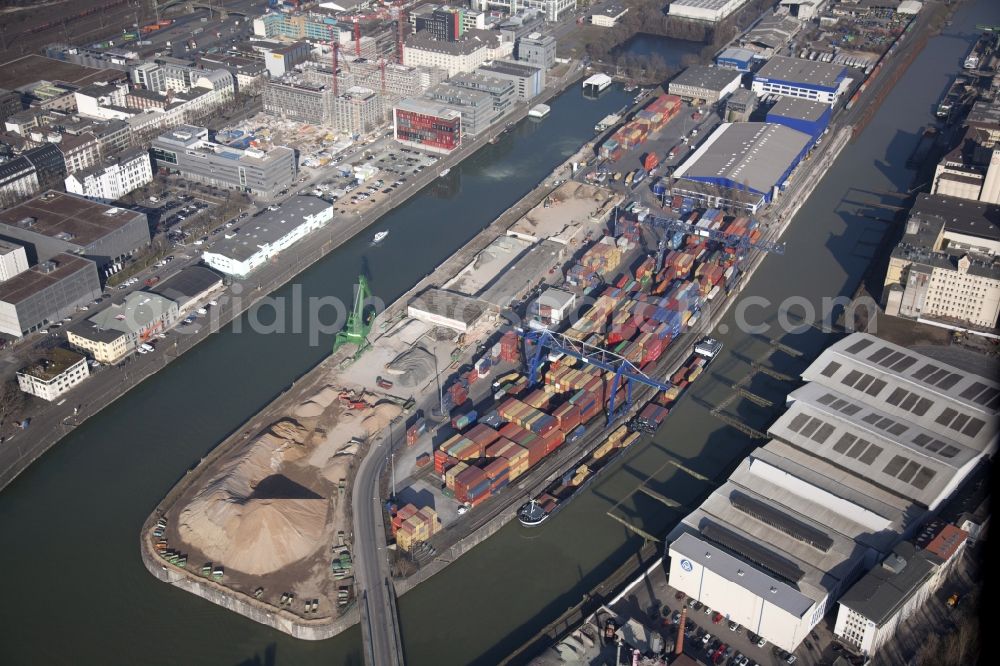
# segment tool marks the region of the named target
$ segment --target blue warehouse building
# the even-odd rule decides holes
[[[813,144],[828,127],[832,113],[832,106],[816,101],[790,97],[783,97],[767,113],[766,122],[780,124],[812,136]]]
[[[847,76],[848,70],[845,65],[815,61],[783,56],[774,56],[756,73],[751,89],[760,96],[771,94],[788,97],[794,97],[822,102],[831,105],[835,103],[840,95],[846,91],[851,81]]]
[[[811,135],[782,124],[753,122],[749,123],[724,123],[682,164],[672,173],[675,179],[670,194],[689,197],[708,207],[731,207],[755,213],[771,202],[776,194],[783,188],[791,173],[812,147],[814,140]]]
[[[748,72],[753,68],[756,54],[753,50],[734,47],[728,47],[721,52],[715,59],[716,66],[720,68],[737,70],[743,72]]]

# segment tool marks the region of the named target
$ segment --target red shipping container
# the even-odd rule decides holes
[[[537,438],[524,446],[528,452],[529,466],[532,467],[535,465],[547,455],[546,442],[544,438]]]
[[[544,438],[545,450],[547,455],[553,451],[565,441],[565,434],[562,430],[554,429]]]
[[[484,447],[488,447],[502,437],[499,432],[482,423],[478,423],[462,436]]]

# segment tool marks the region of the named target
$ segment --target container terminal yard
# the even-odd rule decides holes
[[[454,273],[438,274],[380,317],[375,330],[367,331],[361,306],[349,336],[374,343],[351,365],[332,358],[266,411],[269,417],[235,436],[189,476],[148,521],[142,538],[147,567],[160,577],[212,599],[224,588],[238,593],[238,602],[219,602],[299,637],[320,638],[335,634],[358,615],[370,654],[402,659],[394,597],[497,530],[530,498],[551,511],[566,486],[582,486],[593,472],[580,459],[585,450],[593,461],[634,441],[645,418],[653,430],[666,414],[634,413],[651,390],[667,391],[663,408],[698,374],[698,367],[677,368],[722,313],[765,252],[782,252],[775,239],[850,136],[845,127],[804,161],[790,160],[779,184],[803,194],[780,198],[760,222],[755,201],[747,216],[724,216],[683,196],[672,196],[669,219],[615,194],[617,179],[599,171],[612,188],[567,182]],[[705,122],[704,133],[711,133],[717,122],[671,94],[641,100],[648,128],[641,137],[620,131],[596,152],[616,162],[628,151],[643,154],[642,166],[623,181],[627,191],[638,185],[635,177],[658,166],[641,144],[683,115],[680,137],[688,138],[687,118]],[[345,502],[358,455],[378,462],[377,470],[388,475],[389,530],[383,526],[381,503],[363,500],[354,506],[354,530],[346,521]],[[418,571],[393,587],[375,544],[392,535],[398,556]],[[597,298],[565,334],[537,333],[558,326],[577,300]],[[268,521],[246,504],[236,516],[211,510],[239,498],[258,499],[272,516]],[[268,556],[289,539],[264,523],[279,524],[297,537],[280,559]],[[250,558],[227,577],[224,558],[238,551]],[[571,173],[588,160],[588,146],[570,163]],[[436,387],[440,368],[461,370]],[[565,210],[576,201],[591,201],[591,209]],[[500,326],[510,318],[520,325],[501,335]],[[366,514],[372,532],[364,534],[358,514]],[[214,517],[200,526],[190,519],[201,513]],[[259,486],[275,491],[275,497],[255,496]],[[260,586],[264,574],[281,589]],[[407,450],[395,454],[397,440],[406,440]],[[653,378],[673,374],[673,385]],[[438,428],[445,414],[456,418]],[[356,561],[369,571],[353,571]]]
[[[392,625],[393,605],[372,610],[370,591],[384,576],[373,572],[357,593],[350,583],[355,562],[368,566],[382,558],[361,549],[387,537],[383,530],[359,540],[358,516],[351,531],[342,508],[357,459],[376,460],[390,477],[391,529],[398,548],[412,542],[412,551],[402,556],[420,569],[396,585],[398,593],[442,568],[440,563],[482,541],[514,516],[518,508],[573,465],[583,482],[577,459],[607,438],[608,421],[616,425],[611,440],[621,448],[637,437],[624,432],[638,405],[654,389],[677,393],[699,371],[693,365],[677,374],[678,366],[732,300],[765,251],[782,251],[773,241],[784,226],[714,210],[682,211],[683,218],[656,218],[611,189],[572,180],[560,186],[511,226],[489,229],[489,244],[473,243],[377,318],[370,331],[356,331],[372,343],[352,364],[343,362],[346,346],[266,409],[252,427],[236,433],[178,487],[148,520],[142,543],[148,568],[158,576],[214,600],[223,588],[236,593],[237,602],[219,602],[302,638],[319,638],[334,634],[354,619],[360,593],[362,629]],[[847,131],[838,133],[793,181],[807,193],[847,141]],[[540,332],[574,314],[574,303],[589,298],[593,304],[563,335]],[[407,447],[392,455],[390,470],[372,448],[406,442]],[[223,556],[238,552],[252,559],[227,575]],[[259,500],[273,516],[268,521],[247,503]],[[583,162],[594,147],[587,145],[565,165]],[[239,498],[248,498],[239,512],[219,510]],[[289,541],[272,523],[296,535],[295,544],[274,548]],[[262,575],[282,582],[279,588],[261,586]],[[400,534],[416,530],[423,537],[407,543]],[[437,387],[439,369],[455,371]],[[353,505],[354,513],[370,511],[368,501]],[[275,491],[276,497],[256,496],[259,487]],[[652,379],[675,374],[678,384]],[[455,419],[439,426],[442,410]],[[519,324],[515,330],[501,331],[510,319]],[[607,357],[595,366],[592,349]],[[213,516],[198,525],[194,515]],[[787,197],[792,207],[804,197]]]

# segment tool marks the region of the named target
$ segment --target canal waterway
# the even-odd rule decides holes
[[[5,535],[0,561],[7,601],[0,610],[0,664],[360,664],[360,635],[356,629],[320,644],[297,641],[152,579],[138,561],[138,529],[148,512],[191,465],[328,351],[308,346],[306,334],[261,335],[226,328],[74,432],[0,494],[0,523]],[[638,549],[637,539],[604,514],[611,509],[650,532],[663,533],[688,510],[669,510],[650,499],[626,499],[642,479],[652,476],[650,487],[689,506],[697,504],[713,486],[673,471],[666,461],[675,459],[716,480],[726,476],[753,445],[710,417],[708,410],[768,347],[762,336],[739,332],[733,314],[723,320],[725,351],[672,414],[655,440],[642,442],[552,520],[533,530],[512,524],[400,600],[400,617],[408,664],[492,664],[561,613]],[[945,34],[930,41],[855,143],[849,145],[786,232],[787,254],[769,258],[749,283],[744,295],[767,298],[768,304],[748,309],[746,320],[771,324],[769,334],[814,356],[830,338],[814,330],[798,335],[784,335],[775,323],[786,299],[797,296],[814,305],[825,297],[852,293],[885,227],[859,214],[858,200],[876,200],[863,192],[904,190],[913,175],[903,166],[938,100],[974,39],[976,23],[1000,23],[999,9],[988,0],[961,8]],[[367,237],[347,244],[295,280],[305,295],[335,295],[349,300],[351,281],[364,264],[368,265],[376,294],[388,300],[401,293],[528,190],[591,135],[594,122],[625,104],[629,96],[617,89],[590,103],[575,88],[552,102],[552,114],[540,124],[525,123],[454,170],[447,180],[420,194],[377,226],[391,231],[382,248],[370,249]],[[762,429],[777,412],[734,406],[729,412]],[[789,388],[769,379],[751,384],[752,391],[780,401]],[[804,363],[778,354],[768,364],[794,374]]]
[[[331,351],[332,334],[310,347],[307,327],[294,332],[289,304],[284,318],[286,334],[255,334],[245,316],[171,364],[65,438],[0,494],[0,525],[5,535],[0,555],[4,591],[19,601],[0,607],[1,664],[236,664],[240,663],[319,664],[360,663],[360,634],[357,628],[322,644],[299,641],[155,580],[142,566],[138,552],[138,531],[146,516],[181,476],[220,441]],[[596,100],[584,99],[577,85],[550,102],[551,114],[541,121],[524,120],[493,145],[488,145],[381,220],[366,233],[335,251],[274,294],[282,298],[337,296],[349,305],[358,272],[366,269],[374,295],[390,303],[532,189],[594,134],[594,123],[628,103],[632,96],[615,87]],[[385,229],[391,233],[378,247],[370,247],[371,233]],[[274,323],[274,309],[265,306],[259,313],[259,322]]]

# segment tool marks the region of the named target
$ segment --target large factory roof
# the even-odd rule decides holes
[[[110,234],[143,215],[127,209],[108,206],[76,195],[50,190],[25,202],[0,212],[0,224],[29,230],[38,234],[59,239],[84,247]]]
[[[790,396],[796,402],[768,429],[771,436],[789,443],[871,482],[878,484],[903,497],[929,507],[936,506],[961,469],[978,457],[977,453],[952,441],[888,416],[817,384],[811,384],[804,387],[820,394],[806,397],[804,393]]]
[[[733,0],[672,0],[670,4],[675,5],[700,9],[713,10],[721,10],[728,4]]]
[[[1000,410],[1000,385],[996,382],[919,354],[905,348],[864,333],[854,333],[826,349],[802,374],[803,380],[816,382],[868,408],[882,412],[898,421],[908,422],[938,435],[938,439],[950,439],[977,452],[991,454],[997,445],[997,417]]]
[[[768,192],[778,184],[810,143],[811,136],[779,124],[756,123],[723,123],[675,172],[673,177],[712,182],[729,181],[737,185],[746,185],[749,189],[762,194]]]
[[[409,316],[428,321],[435,324],[448,326],[463,332],[480,318],[487,308],[486,304],[475,298],[437,288],[429,288],[412,299],[408,305],[408,312]]]
[[[64,253],[53,256],[50,260],[32,267],[0,283],[0,302],[18,305],[42,291],[55,285],[89,265],[94,266],[93,262],[88,259]]]
[[[247,260],[263,248],[283,238],[306,221],[306,217],[318,214],[332,205],[316,196],[299,195],[280,204],[276,210],[268,210],[256,217],[252,217],[244,221],[238,233],[232,238],[219,241],[213,249],[212,253],[242,261]]]
[[[910,214],[924,219],[935,218],[943,221],[945,230],[995,241],[1000,240],[1000,206],[982,202],[938,194],[918,194]]]
[[[796,617],[803,617],[816,601],[797,590],[794,586],[761,571],[712,542],[706,537],[690,532],[684,532],[670,543],[670,550],[708,569],[728,580],[741,586]]]
[[[772,115],[809,121],[818,121],[826,112],[830,111],[830,105],[821,102],[788,96],[782,96],[768,112],[768,116]]]
[[[781,81],[831,89],[836,89],[839,85],[846,72],[846,67],[843,65],[783,56],[773,56],[758,72],[755,78]]]
[[[670,85],[686,86],[707,89],[713,91],[721,91],[730,85],[737,79],[742,78],[742,73],[731,69],[721,68],[704,65],[695,65],[685,69],[670,81]]]
[[[888,552],[895,540],[891,533],[898,530],[902,515],[900,511],[869,496],[855,492],[814,472],[807,474],[787,460],[758,449],[751,457],[745,458],[731,475],[729,483],[780,507],[790,514],[806,517],[806,521],[816,523],[832,533],[848,537],[881,552]]]

